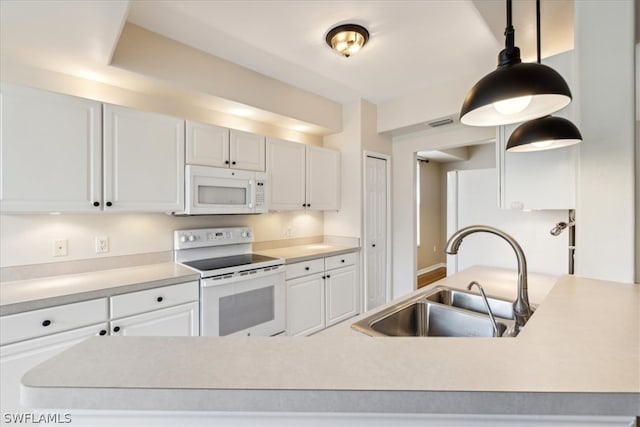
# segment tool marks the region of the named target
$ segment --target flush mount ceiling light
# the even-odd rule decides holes
[[[485,76],[468,92],[460,112],[460,121],[464,124],[474,126],[495,126],[535,119],[557,111],[569,104],[572,98],[570,90],[562,76],[550,67],[537,63],[522,63],[519,48],[515,46],[515,33],[512,23],[512,0],[506,0],[507,24],[505,31],[505,49],[499,53],[497,69]]]
[[[570,121],[564,118],[549,116],[528,121],[519,126],[511,135],[507,144],[506,151],[511,152],[526,152],[546,150],[564,147],[576,144],[582,142],[582,137],[577,127]],[[540,41],[541,36],[540,27],[540,0],[536,0],[536,21],[537,63],[541,62]]]
[[[344,24],[333,28],[328,32],[325,39],[327,44],[333,49],[341,55],[347,57],[358,51],[365,45],[369,38],[369,33],[367,29],[357,24]]]

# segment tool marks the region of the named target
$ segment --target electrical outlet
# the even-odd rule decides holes
[[[68,240],[66,239],[56,239],[54,241],[53,256],[58,257],[67,256],[68,254]]]
[[[97,254],[101,253],[105,253],[109,252],[109,238],[106,236],[102,236],[100,237],[95,237],[95,249]]]
[[[433,252],[437,252],[437,247],[435,244],[433,247]]]

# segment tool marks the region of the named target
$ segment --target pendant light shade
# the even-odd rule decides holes
[[[582,137],[580,132],[576,126],[570,121],[560,117],[547,116],[537,119],[528,121],[519,126],[511,135],[507,144],[506,151],[511,152],[526,152],[546,150],[564,147],[576,144],[582,142]]]
[[[468,93],[463,103],[460,114],[461,123],[473,126],[495,126],[520,122],[545,116],[561,109],[568,105],[572,99],[570,89],[562,76],[550,67],[537,63],[521,63],[519,48],[515,46],[515,31],[512,24],[512,0],[506,0],[507,24],[505,31],[505,48],[499,53],[498,68],[477,82]]]
[[[464,124],[472,126],[494,126],[520,122],[540,117],[562,109],[570,103],[572,99],[570,89],[562,76],[550,67],[535,63],[518,63],[511,65],[501,66],[477,82],[468,93],[461,108],[460,121]]]

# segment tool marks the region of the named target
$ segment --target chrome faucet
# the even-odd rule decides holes
[[[475,285],[479,290],[486,309],[488,313],[493,328],[495,338],[498,336],[498,330],[497,323],[494,316],[483,288],[477,281],[471,281],[467,287],[469,291]]]
[[[464,238],[469,235],[478,232],[484,232],[496,235],[504,239],[512,248],[516,254],[518,266],[518,283],[517,297],[513,305],[513,311],[515,319],[516,334],[524,326],[531,316],[532,312],[528,298],[527,274],[526,259],[523,250],[514,238],[502,231],[493,227],[481,225],[473,225],[461,229],[454,233],[449,239],[446,245],[445,252],[452,255],[457,255],[461,243]]]

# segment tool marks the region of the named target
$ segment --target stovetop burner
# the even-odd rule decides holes
[[[245,254],[228,256],[183,262],[183,264],[198,270],[201,271],[209,271],[254,264],[271,261],[275,261],[278,259],[272,257],[251,253]]]

